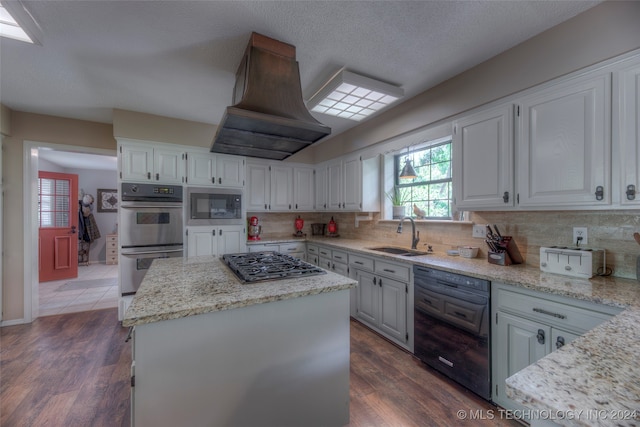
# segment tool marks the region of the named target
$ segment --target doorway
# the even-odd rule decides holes
[[[96,249],[86,266],[79,265],[77,278],[53,280],[40,285],[38,268],[41,262],[39,251],[38,180],[38,173],[42,168],[64,173],[74,173],[79,175],[78,188],[72,196],[76,216],[78,213],[78,202],[75,195],[91,192],[95,198],[97,194],[93,187],[112,189],[117,188],[117,159],[115,150],[108,150],[31,141],[25,141],[24,148],[25,163],[23,179],[24,193],[25,231],[24,262],[24,322],[30,322],[41,315],[45,315],[112,307],[117,307],[118,296],[117,265],[104,266],[105,252],[101,249]],[[107,225],[101,224],[103,237],[115,231],[117,220],[117,213],[111,212],[108,217],[111,222]],[[104,160],[105,167],[95,165],[92,160]],[[78,250],[74,253],[77,266]]]

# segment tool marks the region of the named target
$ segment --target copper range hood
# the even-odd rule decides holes
[[[315,120],[308,111],[303,101],[298,64],[295,58],[295,46],[253,32],[242,61],[237,72],[233,98],[234,105],[227,107],[215,135],[210,151],[214,152],[278,160],[282,160],[303,149],[331,133],[331,129]]]

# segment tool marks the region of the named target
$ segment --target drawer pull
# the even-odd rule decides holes
[[[384,269],[382,270],[389,273],[394,273],[395,275],[396,271],[395,270],[389,269]]]
[[[458,311],[454,311],[454,314],[459,317],[462,318],[466,319],[468,317],[465,314]]]
[[[566,319],[566,315],[556,313],[552,312],[539,308],[532,308],[533,311],[538,313],[547,315],[561,319]]]
[[[342,259],[342,257],[340,256],[334,255],[334,258],[337,259]]]
[[[354,263],[360,265],[364,265],[364,263],[359,261],[354,261]]]

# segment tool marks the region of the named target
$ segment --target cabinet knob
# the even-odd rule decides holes
[[[506,190],[503,194],[503,201],[504,203],[508,203],[509,201],[509,192],[507,191]]]
[[[556,348],[559,349],[565,345],[565,341],[564,337],[558,335],[556,343]]]
[[[538,329],[536,337],[539,344],[544,344],[545,342],[545,333],[543,329]]]

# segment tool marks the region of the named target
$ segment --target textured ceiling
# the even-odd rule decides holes
[[[331,75],[341,67],[402,86],[407,99],[593,6],[599,2],[567,1],[183,1],[50,1],[23,1],[43,29],[43,46],[37,46],[6,39],[0,41],[0,102],[14,110],[111,123],[113,107],[214,124],[218,124],[225,107],[230,104],[235,72],[252,31],[296,45],[303,92],[307,98]],[[319,121],[333,128],[333,136],[356,124],[347,120],[314,114]]]

